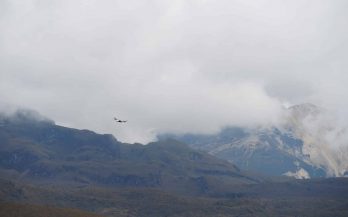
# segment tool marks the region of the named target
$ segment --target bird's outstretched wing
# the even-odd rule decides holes
[[[115,117],[114,116],[114,120],[119,123],[126,123],[128,121],[126,120],[122,120],[118,119]]]

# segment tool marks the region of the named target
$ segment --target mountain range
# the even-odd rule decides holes
[[[344,136],[347,135],[345,129],[336,125],[333,118],[329,116],[325,110],[312,104],[307,103],[293,106],[285,110],[282,120],[276,125],[259,126],[254,128],[238,127],[226,127],[216,134],[209,135],[199,134],[184,134],[180,135],[170,134],[165,134],[159,135],[159,139],[170,138],[174,138],[187,144],[191,147],[197,150],[203,150],[219,158],[227,160],[244,170],[257,172],[273,176],[287,175],[297,178],[332,177],[346,176],[348,168],[348,146],[344,141]]]
[[[239,170],[236,166],[206,153],[189,148],[186,144],[170,139],[150,143],[146,145],[121,143],[112,136],[107,134],[101,135],[88,130],[78,130],[55,125],[53,121],[45,118],[38,119],[39,116],[27,111],[19,111],[11,117],[5,117],[1,118],[0,135],[0,170],[17,180],[28,181],[39,181],[45,183],[56,184],[89,185],[93,184],[107,186],[140,187],[153,187],[171,191],[196,194],[205,193],[222,188],[226,185],[237,184],[248,184],[261,182],[261,178],[252,176]]]
[[[11,115],[0,115],[0,214],[5,217],[15,216],[26,217],[47,215],[55,217],[62,216],[147,217],[185,217],[198,216],[202,217],[215,216],[225,217],[278,216],[348,216],[348,180],[344,178],[298,180],[284,176],[271,176],[244,170],[213,152],[209,153],[195,149],[192,141],[205,141],[204,147],[210,147],[217,138],[202,135],[202,137],[185,137],[191,147],[176,139],[165,138],[145,145],[122,143],[109,134],[98,134],[89,130],[80,130],[56,125],[55,122],[35,112],[26,110],[19,110]],[[218,139],[222,140],[233,141],[251,136],[240,128],[226,128]],[[284,142],[301,147],[301,140],[284,135],[276,129],[272,129],[273,134],[282,138]],[[310,172],[305,160],[298,164]],[[264,141],[272,142],[273,137],[264,136]],[[318,168],[315,172],[325,172]]]

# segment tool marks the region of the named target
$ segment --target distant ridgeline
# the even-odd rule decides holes
[[[303,153],[304,142],[275,128],[256,131],[237,128],[227,128],[217,136],[194,135],[176,136],[190,144],[194,149],[179,141],[167,138],[146,145],[121,143],[109,134],[101,135],[88,130],[79,130],[60,126],[32,111],[22,110],[11,114],[0,115],[0,216],[8,217],[17,216],[21,217],[42,216],[58,217],[65,216],[81,216],[154,217],[172,216],[181,217],[239,216],[243,217],[258,216],[300,216],[317,217],[336,216],[341,217],[348,216],[348,179],[342,178],[301,180],[285,177],[270,177],[254,173],[244,172],[231,163],[218,157],[224,158],[237,163],[243,168],[251,169],[270,174],[282,174],[287,171],[289,175],[304,177],[311,175],[324,176],[326,171],[322,168],[316,168],[310,164],[311,157]],[[195,149],[208,150],[212,155]]]
[[[334,142],[326,141],[326,135],[332,132],[332,126],[328,129],[328,121],[324,110],[312,104],[301,104],[289,108],[285,112],[283,123],[278,126],[270,126],[258,128],[227,127],[217,134],[213,135],[186,134],[184,135],[159,135],[159,139],[169,138],[173,138],[188,144],[192,148],[205,151],[215,156],[233,163],[243,170],[258,172],[263,174],[275,176],[284,175],[299,178],[328,177],[343,176],[347,175],[348,163],[348,145],[343,147],[338,151],[329,147]],[[340,129],[336,131],[341,133]]]
[[[30,182],[38,180],[53,184],[68,183],[82,185],[94,184],[108,186],[123,186],[154,187],[170,191],[178,191],[195,194],[214,192],[223,186],[234,184],[248,184],[260,182],[261,178],[252,176],[241,171],[232,164],[200,151],[193,150],[186,145],[174,140],[167,140],[151,143],[147,145],[122,143],[118,141],[111,135],[102,135],[86,130],[78,130],[55,125],[53,121],[42,117],[35,113],[24,111],[19,111],[11,116],[1,117],[0,134],[0,169],[3,175]]]

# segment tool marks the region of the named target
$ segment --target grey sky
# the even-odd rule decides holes
[[[308,101],[338,112],[343,120],[348,120],[346,109],[348,96],[348,27],[348,2],[341,0],[269,0],[247,1],[243,0],[197,1],[161,1],[61,0],[1,0],[0,5],[0,104],[32,108],[50,117],[60,124],[80,128],[88,128],[103,133],[112,133],[120,140],[132,142],[138,141],[143,142],[151,140],[157,132],[213,132],[226,125],[257,125],[276,122],[283,104],[294,104]],[[114,116],[130,120],[127,125],[118,125],[111,121]]]

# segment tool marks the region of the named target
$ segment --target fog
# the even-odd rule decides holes
[[[123,142],[147,142],[153,140],[157,133],[170,132],[213,133],[227,125],[250,126],[273,124],[279,121],[283,106],[306,102],[310,102],[326,108],[338,115],[340,121],[347,124],[348,73],[348,28],[347,1],[340,0],[326,1],[321,0],[281,1],[270,0],[250,1],[241,0],[219,1],[140,1],[78,0],[74,1],[34,0],[2,0],[0,4],[0,104],[3,110],[14,107],[31,108],[65,126],[90,129],[102,133],[111,133]],[[122,125],[113,122],[113,117],[129,120]]]

